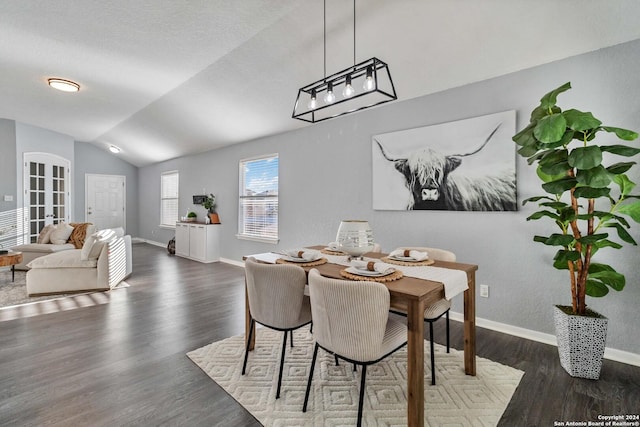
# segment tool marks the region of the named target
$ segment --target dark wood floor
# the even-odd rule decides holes
[[[203,264],[170,256],[161,248],[138,243],[134,247],[134,274],[128,281],[130,287],[109,292],[106,301],[97,299],[93,306],[0,322],[0,425],[5,426],[177,426],[252,426],[260,424],[186,357],[187,352],[212,342],[243,332],[243,269],[223,263]],[[555,347],[513,337],[488,330],[477,329],[478,355],[524,370],[525,375],[501,421],[500,426],[553,426],[555,421],[596,421],[600,415],[640,414],[640,368],[605,360],[600,381],[573,379],[560,368]],[[462,348],[462,331],[459,323],[452,321],[452,343],[455,348]],[[444,329],[442,321],[437,323],[437,341],[442,342]]]

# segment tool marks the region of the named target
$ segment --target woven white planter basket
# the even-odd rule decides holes
[[[554,317],[560,362],[562,367],[573,377],[599,379],[605,347],[608,319],[604,317],[598,318],[573,315],[568,315],[555,305],[554,310]]]

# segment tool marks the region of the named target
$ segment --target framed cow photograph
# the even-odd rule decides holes
[[[515,110],[419,128],[376,135],[372,138],[373,204],[374,210],[445,210],[468,211],[517,211],[515,160],[516,162],[516,146],[511,139],[515,132]]]

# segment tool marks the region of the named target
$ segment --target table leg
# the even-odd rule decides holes
[[[424,303],[421,301],[409,301],[407,309],[408,316],[407,319],[408,334],[407,353],[407,389],[408,397],[407,404],[408,426],[413,426],[424,427]]]
[[[246,285],[246,279],[245,281],[245,345],[246,345],[249,335],[251,324],[251,316],[248,295],[248,291]],[[250,336],[252,336],[251,342],[249,346],[249,350],[253,350],[255,345],[255,332]]]
[[[12,276],[12,282],[15,282],[15,265],[13,265],[11,266]]]
[[[464,354],[465,374],[475,376],[476,374],[476,344],[475,315],[475,272],[472,271],[467,273],[468,275],[468,284],[469,288],[464,292]]]

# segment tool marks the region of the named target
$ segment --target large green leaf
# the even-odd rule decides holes
[[[572,150],[568,157],[568,164],[573,167],[584,170],[593,168],[600,165],[602,162],[602,152],[598,146],[588,146],[584,147],[579,147]]]
[[[594,243],[593,246],[594,248],[599,249],[607,247],[610,247],[616,249],[621,249],[623,246],[620,244],[607,239],[605,239]],[[592,252],[593,255],[596,252]]]
[[[607,171],[602,165],[586,170],[578,170],[576,176],[577,182],[584,185],[595,188],[603,188],[608,186],[611,182],[611,177]]]
[[[608,286],[612,288],[617,291],[621,291],[624,287],[626,283],[624,275],[621,274],[615,271],[601,271],[599,272],[595,272],[593,273],[589,272],[588,277],[590,279],[595,279],[599,280]]]
[[[581,256],[580,252],[576,251],[572,251],[561,249],[556,253],[556,254],[554,258],[556,261],[565,263],[569,261],[576,261],[581,258]]]
[[[595,273],[605,271],[615,271],[612,267],[606,264],[592,262],[589,267],[588,273]]]
[[[553,143],[562,139],[566,129],[566,120],[562,114],[559,113],[546,116],[539,120],[533,131],[535,137],[542,143]]]
[[[585,235],[580,238],[579,241],[584,244],[592,244],[600,240],[605,239],[608,237],[608,233],[598,233],[600,234]]]
[[[542,211],[538,211],[526,218],[527,221],[532,220],[536,220],[545,217],[549,217],[555,220],[559,220],[560,218],[558,214],[548,211],[544,210]]]
[[[537,143],[533,135],[533,130],[535,126],[534,124],[530,124],[511,138],[518,145],[523,146],[528,144],[532,142]]]
[[[615,164],[614,164],[606,168],[609,173],[613,175],[619,175],[624,173],[628,171],[632,166],[636,164],[636,162],[620,162]]]
[[[620,239],[628,243],[635,245],[637,245],[636,241],[633,238],[621,224],[615,223],[611,223],[604,226],[607,227],[615,228]]]
[[[557,97],[559,94],[568,90],[572,87],[569,81],[561,86],[546,94],[541,98],[540,103],[540,108],[546,109],[553,108],[556,104]]]
[[[519,155],[526,158],[535,155],[539,150],[537,146],[537,142],[533,143],[535,144],[530,144],[521,146],[517,151]]]
[[[559,150],[551,150],[541,157],[539,161],[539,169],[546,175],[560,177],[566,175],[566,172],[571,168],[568,162],[568,151],[564,148]]]
[[[538,204],[541,206],[549,207],[558,210],[564,209],[570,206],[566,203],[561,201],[551,201],[549,202],[545,202]]]
[[[603,283],[599,281],[595,280],[587,280],[586,283],[586,291],[585,289],[586,294],[592,297],[602,297],[608,294],[609,290],[607,286]]]
[[[531,112],[530,119],[530,123],[534,123],[536,122],[543,117],[550,114],[562,112],[560,108],[556,106],[551,106],[551,111],[546,107],[538,106]]]
[[[561,194],[577,185],[577,181],[575,178],[567,176],[560,179],[549,182],[542,185],[542,188],[547,192],[553,194]]]
[[[575,131],[584,131],[596,128],[600,126],[602,122],[596,118],[589,112],[583,112],[575,109],[565,110],[562,114],[566,118],[567,126],[571,129]]]
[[[573,235],[555,233],[547,237],[543,237],[544,240],[536,240],[535,236],[533,240],[552,246],[561,246],[565,247],[571,245],[574,241]]]
[[[625,214],[631,217],[636,222],[640,223],[640,200],[630,203],[624,204],[618,207],[618,212]]]
[[[621,195],[626,196],[631,192],[636,185],[633,181],[629,180],[627,176],[623,174],[619,174],[613,177],[613,181],[620,187]]]
[[[620,139],[629,141],[634,140],[639,137],[637,132],[625,129],[614,127],[603,126],[602,129],[608,132],[611,132],[616,134]]]
[[[574,192],[574,196],[578,198],[597,198],[601,197],[608,196],[611,190],[609,187],[599,188],[594,188],[586,186],[582,186],[576,188]]]
[[[640,148],[636,148],[623,145],[612,145],[608,146],[600,146],[601,151],[611,152],[610,153],[623,156],[630,157],[640,153]]]

